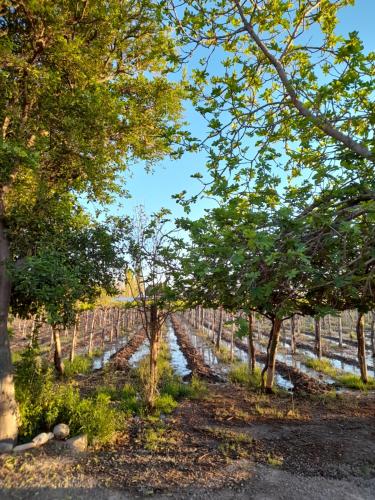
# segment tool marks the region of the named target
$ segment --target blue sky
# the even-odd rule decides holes
[[[204,154],[194,154],[186,154],[180,159],[175,161],[167,160],[161,161],[155,166],[153,174],[147,173],[141,164],[132,167],[131,177],[128,174],[126,187],[132,197],[114,204],[110,209],[111,213],[131,214],[135,206],[142,204],[149,214],[163,207],[169,208],[173,213],[174,218],[184,214],[182,208],[172,199],[172,195],[184,190],[193,195],[200,191],[200,185],[198,181],[189,177],[197,171],[204,172],[205,158]],[[340,15],[340,21],[337,32],[344,35],[351,31],[358,31],[364,43],[366,50],[375,50],[374,22],[375,18],[375,0],[357,0],[355,6],[343,9]],[[204,137],[205,131],[203,121],[190,105],[187,105],[184,119],[189,122],[191,131],[197,136]],[[192,207],[191,216],[195,218],[203,215],[204,209],[214,205],[208,200],[202,200]]]

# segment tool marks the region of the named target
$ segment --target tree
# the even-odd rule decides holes
[[[147,389],[147,403],[150,408],[154,409],[158,380],[157,363],[161,340],[162,328],[169,315],[179,307],[174,282],[174,273],[178,264],[177,256],[182,244],[178,239],[173,236],[173,230],[167,230],[167,211],[162,210],[151,217],[147,217],[142,207],[139,207],[132,219],[128,220],[124,248],[126,264],[126,275],[131,277],[127,284],[131,289],[131,293],[142,321],[142,325],[150,345],[149,383]],[[134,278],[136,282],[134,287]]]
[[[20,262],[34,253],[34,241],[39,239],[40,233],[48,233],[50,217],[68,195],[73,197],[70,203],[77,204],[77,194],[102,202],[109,201],[111,192],[120,191],[121,174],[132,160],[138,158],[151,162],[170,152],[177,133],[181,93],[177,85],[168,82],[165,73],[175,58],[172,43],[166,30],[160,28],[158,6],[148,0],[136,4],[122,0],[104,3],[99,1],[68,2],[44,0],[40,2],[7,1],[0,9],[1,38],[0,51],[2,64],[0,75],[0,122],[1,126],[0,149],[1,174],[0,179],[0,439],[2,449],[9,449],[17,436],[16,411],[7,325],[11,286],[6,267],[8,262]]]
[[[270,165],[285,167],[285,157],[291,177],[303,176],[302,171],[309,168],[320,176],[361,164],[363,168],[369,168],[375,162],[373,124],[374,114],[371,97],[374,91],[373,69],[375,57],[373,52],[367,54],[357,32],[350,33],[346,38],[336,35],[337,16],[341,8],[354,4],[353,0],[275,0],[261,0],[225,2],[186,0],[182,3],[167,1],[167,17],[173,21],[185,55],[183,61],[189,60],[194,51],[201,57],[192,74],[194,81],[190,88],[191,95],[197,109],[207,121],[210,131],[205,143],[210,145],[210,167],[219,177],[221,171],[237,169],[244,177],[244,184],[259,175],[258,181],[271,176]]]
[[[257,312],[267,317],[272,323],[267,351],[267,359],[262,374],[264,389],[268,392],[272,391],[275,368],[275,362],[282,321],[301,310],[306,293],[304,282],[311,269],[305,247],[300,242],[300,234],[296,229],[303,227],[292,218],[292,209],[285,207],[273,210],[255,206],[243,196],[234,198],[216,209],[209,211],[205,217],[197,221],[182,221],[181,226],[189,230],[192,243],[185,261],[184,269],[187,282],[186,286],[188,295],[195,293],[203,302],[216,291],[220,303],[231,310],[244,310],[248,316],[249,354],[253,370],[255,357],[252,335],[252,313]],[[293,228],[295,232],[285,239],[285,233]]]
[[[108,220],[105,224],[93,223],[73,228],[72,221],[66,221],[64,232],[57,235],[49,234],[49,241],[41,241],[33,256],[27,257],[18,265],[11,268],[12,288],[11,304],[12,311],[17,313],[22,317],[28,317],[33,314],[37,314],[52,326],[55,348],[54,360],[57,372],[62,375],[64,371],[64,366],[62,361],[59,329],[74,324],[80,307],[80,303],[91,303],[104,291],[113,294],[117,292],[116,283],[123,266],[123,261],[119,256],[118,244],[122,235],[122,231]]]
[[[305,233],[305,240],[310,247],[311,259],[315,272],[309,285],[308,299],[310,304],[330,307],[335,310],[341,311],[354,308],[358,310],[358,318],[356,327],[358,347],[358,359],[360,367],[362,382],[367,383],[366,345],[364,331],[364,314],[372,310],[375,304],[374,288],[375,284],[375,261],[373,250],[375,243],[375,191],[363,189],[358,197],[353,197],[351,193],[342,188],[341,195],[331,196],[329,200],[322,201],[308,214],[310,230]]]

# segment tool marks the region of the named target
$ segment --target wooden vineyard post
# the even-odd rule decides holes
[[[93,312],[92,318],[90,332],[89,331],[89,336],[88,355],[91,356],[92,356],[93,344],[93,339],[95,323],[96,315],[96,309],[94,309]]]
[[[342,318],[341,313],[338,318],[338,325],[339,343],[339,347],[343,348],[343,333]]]
[[[321,320],[318,316],[314,319],[315,323],[315,352],[319,359],[321,359],[322,355],[322,351],[321,332]]]
[[[221,344],[221,340],[223,327],[223,314],[224,314],[223,310],[223,306],[220,306],[219,311],[219,320],[217,333],[216,338],[216,348],[219,349],[220,349]]]
[[[70,362],[74,362],[73,361],[75,357],[75,351],[76,347],[78,330],[79,324],[79,316],[80,315],[76,314],[74,326],[73,331],[71,347],[70,356]]]
[[[235,325],[234,320],[235,316],[233,314],[232,316],[231,335],[230,354],[230,359],[233,364],[234,356],[234,341]]]
[[[291,350],[292,354],[295,354],[296,352],[296,339],[295,335],[296,329],[296,318],[293,314],[290,320],[291,338]]]

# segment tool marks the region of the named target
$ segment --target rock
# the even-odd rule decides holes
[[[83,434],[76,436],[69,439],[65,442],[66,447],[71,451],[77,453],[83,452],[87,450],[88,443],[88,439],[86,434]]]
[[[52,440],[55,437],[53,432],[49,432],[48,434],[47,432],[48,440],[48,441]]]
[[[0,454],[4,453],[8,453],[12,452],[13,446],[13,441],[12,441],[8,440],[10,441],[5,441],[0,443]]]
[[[26,451],[30,449],[32,449],[36,447],[36,445],[33,441],[31,442],[16,446],[13,448],[13,452],[16,453]]]
[[[58,424],[54,427],[53,432],[55,438],[61,440],[66,438],[69,436],[70,430],[68,425],[61,423],[62,424]]]
[[[33,438],[32,441],[35,445],[36,446],[41,446],[48,442],[49,440],[49,433],[41,433]]]

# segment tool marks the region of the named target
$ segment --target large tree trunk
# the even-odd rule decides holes
[[[155,406],[155,402],[157,387],[158,380],[157,365],[160,343],[160,330],[158,320],[158,313],[156,305],[152,304],[150,314],[150,378],[149,382],[147,402],[150,409],[153,409]]]
[[[9,451],[11,450],[17,438],[17,406],[15,398],[15,394],[9,337],[8,332],[8,316],[10,300],[11,285],[6,268],[6,264],[9,257],[9,246],[3,221],[0,217],[0,452]]]
[[[220,306],[219,313],[219,321],[217,334],[216,339],[216,348],[220,350],[222,334],[223,326],[223,308],[224,307]]]
[[[315,352],[319,359],[321,359],[322,355],[322,351],[321,332],[321,319],[319,318],[314,318],[315,324]]]
[[[266,364],[262,371],[262,386],[266,393],[273,393],[273,387],[275,371],[277,349],[279,341],[282,322],[283,321],[275,317],[272,322],[272,327],[269,341],[267,351],[267,357]],[[266,373],[266,380],[264,384],[264,376]]]
[[[364,315],[362,312],[358,312],[358,317],[356,326],[356,330],[358,346],[358,358],[360,369],[361,375],[361,379],[364,383],[368,383],[368,377],[366,359],[366,348],[364,326]]]
[[[249,373],[254,375],[256,362],[255,357],[255,352],[253,336],[253,312],[248,315],[248,365]]]
[[[54,362],[55,368],[58,374],[61,376],[64,374],[64,364],[62,358],[62,353],[60,335],[59,329],[58,327],[54,325],[53,328],[53,334],[55,347],[54,356]]]

